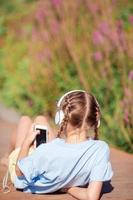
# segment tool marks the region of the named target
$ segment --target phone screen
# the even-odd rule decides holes
[[[36,146],[37,148],[40,144],[48,142],[46,141],[47,139],[46,133],[47,135],[47,133],[45,129],[41,129],[37,128],[38,129],[35,129],[40,131],[40,135],[39,133],[36,137]]]

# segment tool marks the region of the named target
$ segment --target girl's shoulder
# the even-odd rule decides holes
[[[106,147],[109,147],[108,143],[106,141],[100,140],[94,140],[98,145]]]
[[[109,152],[110,150],[109,151],[109,147],[108,143],[102,140],[95,140],[91,138],[87,139],[87,140],[76,144],[72,144],[66,143],[64,139],[62,138],[56,137],[58,138],[56,138],[49,142],[48,147],[49,145],[54,148],[55,145],[61,148],[61,147],[65,148],[69,148],[67,149],[72,148],[77,149],[77,148],[82,150],[82,149],[86,148],[84,149],[89,148],[91,151],[91,149],[94,150],[94,149],[97,150],[104,152]]]
[[[96,145],[99,150],[103,153],[109,154],[110,152],[109,144],[105,141],[101,140],[95,140]]]

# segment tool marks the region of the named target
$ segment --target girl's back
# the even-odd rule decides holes
[[[61,188],[65,188],[73,186],[82,186],[87,184],[92,181],[105,181],[110,180],[113,174],[111,166],[109,159],[109,149],[108,145],[104,141],[89,139],[85,141],[75,144],[66,143],[64,139],[57,138],[52,141],[48,143],[40,145],[31,155],[20,160],[19,159],[18,165],[25,176],[20,178],[16,176],[14,182],[15,186],[18,188],[23,188],[25,192],[40,193],[47,193],[56,191]]]

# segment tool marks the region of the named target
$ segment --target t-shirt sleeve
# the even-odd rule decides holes
[[[18,176],[20,177],[16,176],[15,175],[14,181],[14,185],[16,188],[23,189],[27,187],[28,186],[28,182],[24,176]]]
[[[90,175],[90,182],[93,181],[107,181],[111,179],[113,175],[112,167],[109,158],[110,160],[110,150],[108,144],[104,142],[101,146],[99,151],[98,152],[95,161],[96,159],[96,161],[93,167],[92,168]]]
[[[25,180],[29,183],[30,183],[34,182],[34,178],[35,178],[39,175],[44,172],[44,161],[45,163],[42,152],[42,149],[41,144],[32,154],[23,158],[19,160],[18,160],[17,164],[19,168],[23,174],[24,176],[23,181],[24,179],[24,184],[26,184]],[[19,178],[18,176],[18,180],[19,182]],[[43,149],[45,149],[44,146]]]

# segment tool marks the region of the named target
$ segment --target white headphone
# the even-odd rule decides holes
[[[55,115],[55,124],[60,125],[61,124],[63,119],[64,119],[64,113],[62,109],[60,107],[62,100],[69,94],[70,94],[74,92],[87,92],[83,90],[73,90],[71,91],[70,91],[66,93],[61,97],[57,103],[57,110],[58,110]],[[100,119],[98,122],[98,126],[97,127],[101,126],[100,125]],[[99,105],[97,101],[96,99],[97,104]]]

